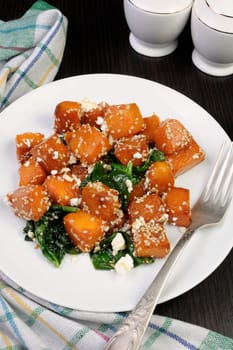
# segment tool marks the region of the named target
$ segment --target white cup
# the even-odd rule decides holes
[[[210,75],[217,76],[225,76],[233,74],[233,0],[195,0],[192,11],[191,18],[191,32],[194,48],[192,55],[192,60],[195,66],[202,71]]]
[[[158,57],[168,55],[176,49],[178,42],[178,37],[184,28],[188,20],[191,10],[193,0],[124,0],[124,10],[127,23],[131,32],[130,33],[129,40],[131,45],[134,50],[141,54],[152,57]]]

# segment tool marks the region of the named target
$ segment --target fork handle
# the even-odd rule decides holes
[[[118,330],[109,341],[106,345],[103,350],[138,350],[154,309],[156,307],[157,303],[165,284],[172,269],[190,239],[197,228],[195,224],[191,224],[190,226],[183,235],[169,255],[166,261],[143,296],[142,297]]]

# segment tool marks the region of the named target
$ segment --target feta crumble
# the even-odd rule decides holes
[[[125,249],[126,246],[124,237],[123,236],[119,231],[114,238],[111,243],[113,251],[113,255],[115,256],[118,252],[119,251]]]
[[[124,274],[128,272],[134,267],[133,258],[128,254],[126,254],[126,255],[120,258],[115,265],[115,271],[120,274]]]

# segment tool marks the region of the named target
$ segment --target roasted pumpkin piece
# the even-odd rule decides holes
[[[190,224],[191,220],[190,199],[190,194],[188,189],[179,187],[173,187],[164,197],[165,202],[168,214],[168,222],[174,225],[188,227]]]
[[[147,158],[149,153],[149,149],[146,136],[144,135],[133,135],[135,136],[121,138],[121,139],[117,141],[114,147],[114,154],[119,161],[123,164],[126,165],[130,162],[135,166],[141,165]]]
[[[167,155],[178,151],[186,147],[191,143],[192,137],[188,130],[184,126],[181,122],[176,119],[166,119],[160,123],[160,124],[155,130],[153,135],[153,139],[158,149],[163,152]]]
[[[100,130],[104,123],[104,115],[103,108],[99,105],[97,105],[91,109],[87,110],[84,109],[83,112],[82,119],[82,123],[97,127]]]
[[[62,205],[72,205],[77,206],[80,202],[80,191],[72,177],[66,174],[62,175],[64,176],[53,175],[49,175],[46,179],[44,183],[44,186],[51,199],[52,203]]]
[[[53,171],[59,171],[68,165],[70,155],[68,150],[66,146],[62,141],[57,135],[53,135],[48,138],[44,140],[33,148],[31,151],[32,157],[40,163],[44,168],[49,175]]]
[[[132,224],[137,218],[143,218],[144,221],[147,222],[151,220],[155,220],[153,221],[158,222],[164,223],[167,219],[166,209],[164,204],[160,196],[154,193],[150,194],[147,194],[142,197],[135,198],[133,201],[131,201],[128,207],[128,212],[129,220]]]
[[[120,227],[123,223],[123,213],[121,209],[121,204],[119,200],[119,193],[115,190],[98,181],[92,183],[90,182],[83,188],[82,193],[82,200],[83,208],[90,213],[99,217],[105,221],[110,231],[114,227]]]
[[[83,164],[93,164],[109,151],[111,147],[108,139],[101,131],[96,128],[91,126],[88,124],[84,124],[79,127],[79,129],[73,132],[68,138],[65,135],[65,139],[70,150]]]
[[[144,182],[142,179],[141,181],[136,184],[133,186],[133,190],[130,193],[129,202],[133,201],[135,198],[144,196],[145,195]]]
[[[203,150],[197,143],[193,138],[192,140],[188,146],[181,150],[170,155],[166,156],[166,159],[170,165],[174,176],[177,176],[186,171],[190,169],[201,162],[205,159],[205,153]]]
[[[107,127],[108,132],[114,139],[118,139],[123,137],[127,137],[136,134],[142,130],[144,123],[143,118],[139,109],[136,103],[128,103],[130,104],[110,105],[104,109],[104,114],[105,120]]]
[[[104,227],[103,223],[101,219],[89,213],[82,211],[78,211],[74,213],[70,213],[65,216],[63,220],[66,231],[75,246],[79,248],[83,252],[90,252],[95,246],[98,242],[102,240],[105,234]]]
[[[170,249],[170,244],[165,231],[163,224],[154,222],[153,220],[146,222],[140,217],[133,222],[132,227],[132,237],[135,251],[135,255],[139,257],[146,257],[163,258],[169,253]]]
[[[44,214],[49,208],[51,204],[48,194],[42,185],[30,185],[26,186],[22,186],[14,191],[7,194],[7,199],[10,205],[13,209],[16,215],[26,220],[31,220],[38,221]]]
[[[81,183],[88,175],[88,169],[87,167],[82,165],[83,164],[75,164],[70,167],[70,168],[72,176],[77,179],[80,183],[81,185]]]
[[[77,129],[80,124],[80,118],[81,104],[75,101],[62,101],[56,105],[55,111],[54,126],[55,133],[62,134],[66,132],[67,131],[72,131]]]
[[[31,158],[27,160],[20,166],[18,173],[19,171],[19,186],[25,186],[30,184],[35,185],[42,185],[47,176],[47,174],[43,167],[41,166],[39,162],[32,158]]]
[[[149,143],[154,143],[154,135],[155,129],[159,126],[160,122],[160,118],[156,115],[154,114],[148,117],[144,118],[144,125],[142,131],[140,132],[146,136]]]
[[[22,163],[28,159],[29,159],[30,155],[30,151],[33,147],[39,143],[44,139],[44,135],[40,133],[28,132],[24,132],[26,133],[18,134],[16,136],[16,152],[17,158],[20,163]]]
[[[170,165],[165,161],[161,161],[163,162],[155,162],[151,164],[145,175],[145,180],[144,185],[146,190],[154,191],[162,193],[162,192],[166,192],[171,189],[174,185],[174,176],[171,169]]]

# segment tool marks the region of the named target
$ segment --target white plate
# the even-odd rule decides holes
[[[147,116],[155,112],[163,119],[167,117],[178,118],[191,132],[197,141],[206,151],[206,160],[176,180],[177,184],[191,189],[191,200],[192,204],[196,201],[209,175],[222,141],[229,138],[216,121],[202,108],[183,95],[167,87],[151,81],[128,76],[105,74],[79,76],[57,81],[44,86],[22,97],[1,113],[0,120],[1,137],[0,142],[0,157],[1,161],[0,184],[0,225],[1,229],[0,240],[0,268],[9,277],[21,286],[35,295],[60,305],[77,309],[102,312],[131,310],[152,280],[154,275],[164,261],[159,259],[152,265],[139,267],[122,276],[110,271],[95,271],[87,255],[81,255],[73,259],[67,257],[58,269],[53,267],[41,254],[40,250],[34,249],[33,244],[25,241],[21,232],[24,222],[16,217],[3,200],[6,193],[16,188],[18,179],[14,140],[16,134],[28,131],[38,131],[48,135],[52,133],[54,107],[58,102],[69,99],[80,100],[86,97],[96,102],[105,101],[112,103],[118,103],[137,102],[143,115]],[[160,298],[160,303],[169,300],[189,290],[202,281],[222,262],[233,246],[233,238],[231,224],[233,213],[232,204],[223,221],[217,226],[200,230],[194,237],[175,267]],[[168,228],[168,234],[173,245],[180,234],[176,230]]]

